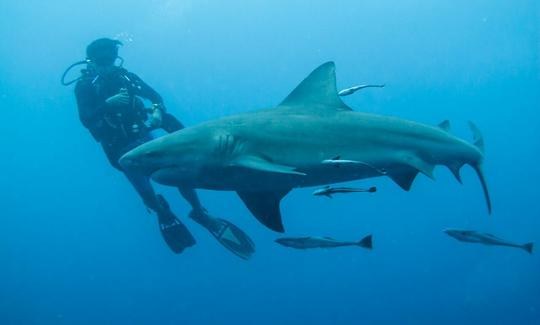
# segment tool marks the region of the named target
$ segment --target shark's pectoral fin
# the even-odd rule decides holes
[[[242,167],[258,171],[278,173],[286,174],[301,175],[303,176],[307,174],[300,172],[296,171],[294,167],[278,164],[269,161],[260,157],[256,156],[249,155],[245,155],[237,158],[229,165],[233,166]]]
[[[251,213],[263,224],[267,227],[277,232],[284,232],[280,210],[280,201],[291,189],[285,189],[280,191],[237,191],[238,194]]]

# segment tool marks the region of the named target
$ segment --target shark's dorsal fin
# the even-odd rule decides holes
[[[314,70],[283,100],[279,106],[292,107],[307,107],[315,109],[329,109],[350,111],[352,109],[343,102],[338,95],[336,86],[335,67],[335,63],[331,61],[323,64]]]
[[[291,189],[282,189],[284,190],[272,191],[237,191],[238,194],[251,213],[263,224],[267,227],[277,232],[284,232],[280,210],[280,201]]]

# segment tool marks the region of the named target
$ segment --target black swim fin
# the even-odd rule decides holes
[[[251,258],[255,251],[255,245],[248,235],[237,226],[226,220],[213,217],[205,213],[202,215],[192,211],[190,217],[204,227],[227,249],[242,259],[247,260]]]
[[[175,215],[171,212],[168,204],[162,196],[157,195],[162,210],[158,212],[158,220],[160,231],[166,243],[173,252],[177,254],[181,253],[184,249],[192,246],[197,243],[185,225],[177,219]]]

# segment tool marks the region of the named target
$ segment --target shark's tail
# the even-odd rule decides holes
[[[525,250],[530,254],[532,254],[533,250],[533,244],[532,242],[530,243],[525,244],[521,247]]]
[[[491,201],[488,189],[483,170],[483,159],[479,159],[476,163],[471,165],[476,172],[478,176],[482,186],[489,214],[491,214],[492,208]],[[473,144],[477,147],[480,152],[484,153],[484,140],[482,134],[478,128],[473,122],[469,121],[469,126],[473,133]]]
[[[358,246],[363,247],[368,249],[372,249],[373,248],[372,243],[372,234],[368,235],[362,239],[357,243]]]

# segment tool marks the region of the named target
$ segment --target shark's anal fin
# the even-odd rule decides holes
[[[296,171],[294,167],[277,164],[257,156],[248,155],[244,155],[235,159],[230,165],[233,166],[242,167],[250,169],[264,172],[268,172],[286,174],[300,175],[303,176],[307,174],[300,172]]]
[[[238,194],[251,213],[263,224],[267,227],[277,232],[284,232],[280,210],[280,201],[291,189],[285,189],[278,191],[237,191]]]

